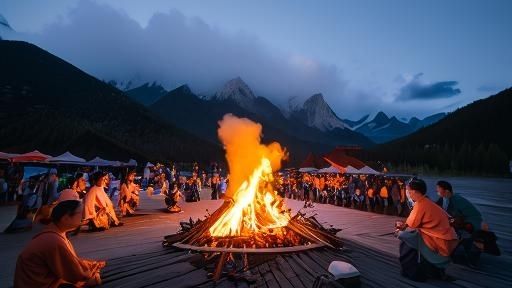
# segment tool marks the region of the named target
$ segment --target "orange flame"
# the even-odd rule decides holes
[[[286,154],[279,144],[274,142],[269,145],[260,144],[262,126],[246,118],[239,118],[227,113],[219,123],[218,135],[224,146],[230,172],[229,184],[226,196],[232,198],[234,203],[209,229],[211,236],[246,236],[259,231],[268,232],[269,229],[286,226],[289,219],[289,213],[283,213],[282,201],[271,185],[273,178],[272,171],[278,170]]]

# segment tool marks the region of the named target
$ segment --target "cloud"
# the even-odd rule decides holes
[[[424,100],[429,100],[450,98],[455,96],[461,93],[460,89],[455,87],[459,83],[456,81],[448,81],[430,82],[426,82],[422,80],[423,73],[419,73],[412,77],[413,78],[409,77],[409,79],[404,78],[405,85],[401,86],[395,99],[397,101]]]
[[[82,0],[66,15],[65,20],[48,25],[40,33],[21,35],[24,39],[35,44],[64,59],[100,79],[121,82],[133,81],[136,85],[149,81],[156,81],[171,89],[183,84],[188,84],[194,92],[211,95],[227,81],[238,76],[245,80],[257,95],[265,96],[277,103],[285,103],[289,96],[308,96],[321,91],[327,95],[340,95],[344,93],[345,84],[337,67],[321,63],[303,55],[298,55],[285,51],[278,51],[267,46],[260,40],[246,33],[228,34],[205,23],[202,19],[187,17],[177,10],[153,14],[145,28],[124,13],[109,6],[90,1]]]

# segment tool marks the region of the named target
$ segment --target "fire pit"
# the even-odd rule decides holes
[[[258,253],[288,253],[322,247],[338,248],[342,247],[342,242],[336,235],[337,229],[326,229],[313,217],[308,217],[300,211],[292,217],[290,210],[285,207],[284,199],[279,196],[272,185],[274,181],[273,171],[278,170],[282,161],[287,155],[285,150],[276,142],[266,146],[260,143],[262,126],[244,118],[238,118],[228,113],[219,123],[218,135],[225,147],[230,171],[229,185],[224,202],[221,207],[205,219],[183,223],[181,232],[166,237],[163,245],[221,255],[217,267],[216,272],[223,266],[228,254],[239,253],[244,255]]]

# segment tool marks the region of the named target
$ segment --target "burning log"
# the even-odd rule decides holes
[[[340,229],[327,229],[318,222],[314,216],[308,217],[301,213],[298,213],[288,221],[287,226],[269,229],[265,232],[258,232],[243,236],[212,236],[209,229],[219,216],[232,205],[232,201],[226,201],[219,209],[206,219],[196,221],[191,228],[185,229],[176,234],[165,236],[164,246],[168,246],[172,245],[187,249],[213,252],[218,251],[249,252],[263,252],[267,253],[272,251],[279,252],[288,252],[309,249],[324,246],[332,248],[341,248],[343,245],[342,240],[335,235]]]

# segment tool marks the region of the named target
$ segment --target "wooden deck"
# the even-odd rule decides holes
[[[398,261],[398,242],[393,236],[385,235],[391,231],[396,217],[387,216],[326,205],[317,205],[314,209],[319,220],[343,229],[339,234],[345,241],[345,250],[337,251],[323,248],[297,253],[266,256],[259,256],[249,262],[250,269],[246,274],[255,279],[255,283],[249,283],[243,279],[233,279],[229,277],[222,277],[218,282],[214,282],[208,273],[212,268],[205,266],[198,254],[160,246],[164,235],[176,233],[180,221],[204,216],[207,209],[211,212],[221,205],[221,201],[208,200],[195,203],[183,203],[184,214],[169,214],[163,211],[163,200],[160,195],[149,198],[144,197],[139,212],[142,215],[123,219],[125,226],[98,233],[82,233],[71,239],[80,256],[98,259],[106,259],[108,263],[103,273],[104,287],[311,287],[316,277],[327,273],[328,264],[335,259],[352,263],[361,273],[362,287],[511,287],[512,279],[512,259],[510,255],[498,257],[483,255],[480,268],[476,270],[457,265],[451,265],[446,272],[458,280],[452,282],[430,281],[426,283],[418,283],[410,281],[400,276]],[[5,268],[0,271],[0,287],[7,287],[11,285],[17,255],[26,243],[39,228],[35,227],[34,231],[10,235],[0,234],[1,254]],[[295,201],[288,201],[287,205],[295,211],[301,207],[302,203]],[[208,191],[203,191],[204,199]]]

